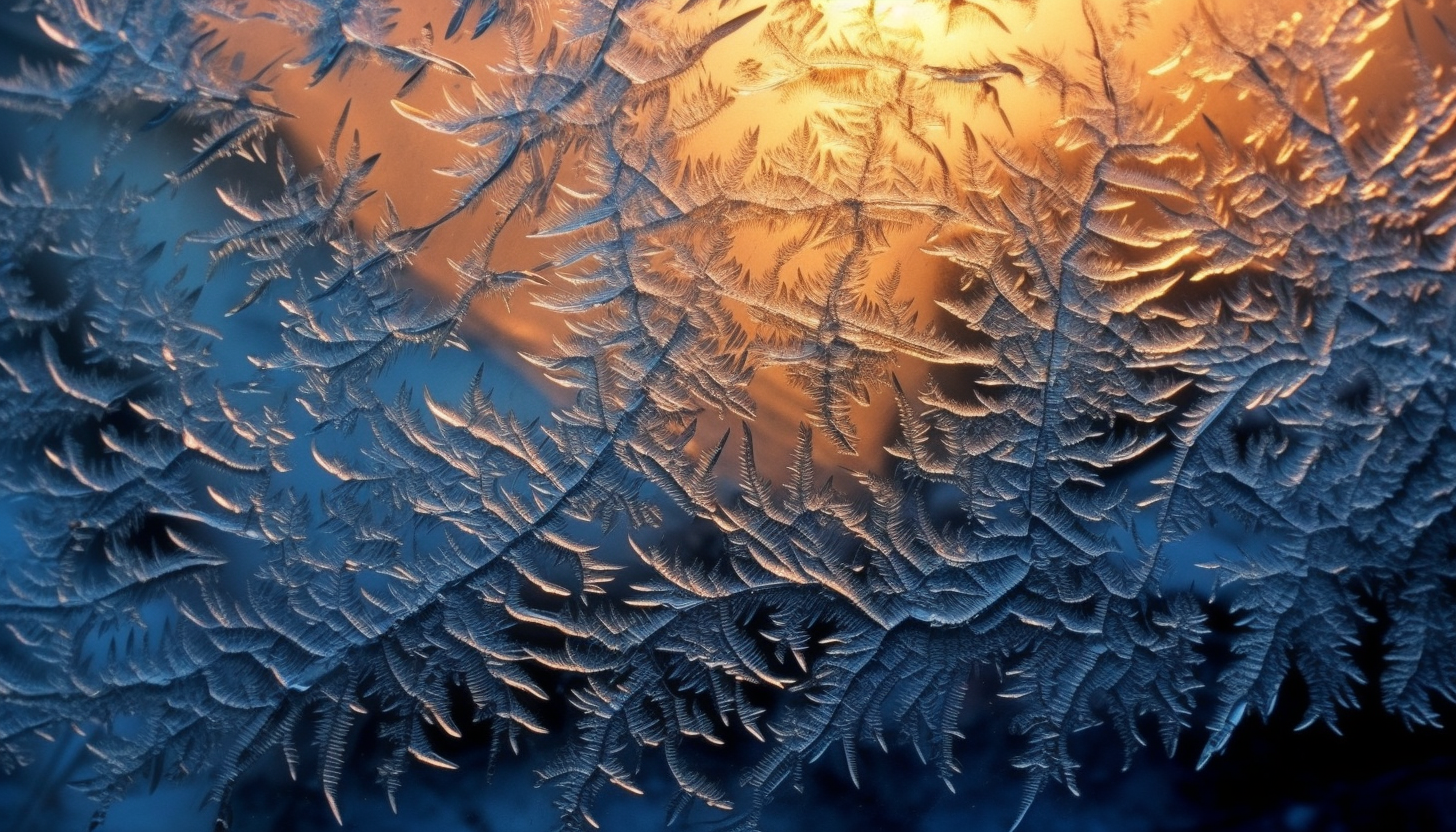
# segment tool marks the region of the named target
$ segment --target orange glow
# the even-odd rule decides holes
[[[667,171],[655,185],[688,217],[717,198],[772,207],[713,219],[714,230],[733,239],[721,304],[748,341],[784,357],[830,313],[810,302],[818,290],[807,277],[841,261],[863,270],[864,307],[883,289],[914,318],[917,334],[955,346],[941,356],[925,345],[888,347],[864,332],[844,336],[877,356],[860,401],[849,402],[858,470],[882,470],[894,420],[890,375],[912,393],[932,381],[949,387],[975,370],[954,352],[986,341],[944,312],[971,284],[966,264],[947,253],[975,232],[937,219],[935,205],[964,209],[966,170],[1017,154],[1064,169],[1070,206],[1091,198],[1089,173],[1099,160],[1108,89],[1133,98],[1120,104],[1142,115],[1120,127],[1184,149],[1162,162],[1167,176],[1195,176],[1216,144],[1211,123],[1230,144],[1258,154],[1288,127],[1266,118],[1227,82],[1248,65],[1198,35],[1208,25],[1251,44],[1315,42],[1336,22],[1294,0],[1257,3],[1172,0],[1130,10],[1122,1],[806,0],[820,18],[805,26],[804,2],[741,2],[640,4],[622,12],[623,49],[666,54],[711,32],[727,32],[682,69],[624,68],[636,85],[614,128],[652,170]],[[366,60],[311,83],[312,68],[280,63],[269,80],[278,106],[296,115],[286,128],[290,144],[305,158],[326,145],[346,100],[365,152],[384,154],[369,180],[378,193],[361,206],[360,223],[377,226],[386,218],[386,196],[405,227],[425,227],[446,214],[463,181],[449,172],[500,151],[483,130],[450,135],[428,129],[431,118],[500,92],[504,39],[499,27],[477,39],[439,37],[451,3],[412,3],[398,14],[391,43],[413,49],[428,41],[432,52],[465,72],[428,71],[423,81],[403,91],[398,71]],[[532,186],[526,181],[451,218],[432,234],[412,266],[421,281],[452,297],[461,281],[455,265],[479,255],[481,239],[499,238],[486,256],[495,270],[536,270],[547,285],[541,293],[568,291],[572,274],[550,267],[563,240],[532,233],[552,209],[598,198],[589,181],[590,149],[564,142],[539,153],[542,169],[562,159],[553,189],[534,212],[511,214],[504,208]],[[1078,252],[1075,262],[1095,272],[1118,260],[1138,267],[1105,276],[1129,310],[1157,305],[1170,288],[1241,270],[1275,271],[1278,250],[1229,260],[1165,238],[1156,223],[1170,202],[1165,196],[1115,188],[1099,200],[1096,223],[1121,249],[1103,240]],[[521,352],[547,354],[584,321],[534,310],[528,296],[479,300],[473,310],[477,336],[510,362]],[[1369,72],[1367,56],[1324,83],[1340,96],[1354,131],[1377,139],[1369,152],[1382,155],[1398,141],[1407,94],[1389,73]],[[816,420],[813,395],[788,359],[759,367],[751,386],[764,446],[793,440],[798,423]],[[303,45],[278,46],[280,27],[267,21],[220,23],[252,69]],[[531,49],[591,50],[593,34],[563,46],[566,7],[537,3]],[[1388,12],[1367,25],[1368,54],[1398,54],[1404,27]],[[700,176],[741,147],[752,156],[729,178]],[[1305,161],[1288,143],[1267,161],[1271,169],[1292,170]],[[700,436],[714,437],[738,417],[705,412]],[[1309,81],[1294,107],[1316,119],[1318,83]],[[825,468],[845,463],[847,455],[820,441],[815,450]],[[1215,209],[1234,228],[1244,208],[1232,194]],[[1435,50],[1438,33],[1416,12],[1417,41]],[[857,238],[844,229],[871,214],[873,233]],[[808,144],[818,148],[816,164],[806,167],[793,149]],[[1004,167],[984,186],[1003,188]]]
[[[916,42],[924,40],[924,33],[918,21],[928,21],[937,10],[937,4],[915,0],[821,0],[813,5],[824,15],[827,28],[832,32],[841,33],[852,37],[855,30],[861,27],[873,27],[879,37]]]

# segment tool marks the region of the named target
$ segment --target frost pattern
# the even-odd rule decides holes
[[[383,742],[378,774],[392,800],[409,760],[449,767],[428,736],[461,733],[452,699],[461,690],[503,744],[543,730],[536,703],[564,695],[577,710],[569,752],[547,770],[566,826],[589,825],[594,797],[609,783],[635,792],[643,749],[659,748],[682,794],[754,823],[772,793],[830,748],[856,764],[864,745],[907,740],[949,785],[959,775],[953,744],[970,689],[1017,699],[1026,808],[1049,779],[1076,789],[1070,734],[1109,720],[1132,753],[1150,723],[1169,752],[1191,720],[1204,635],[1204,601],[1166,579],[1179,560],[1207,560],[1242,617],[1233,661],[1216,681],[1205,760],[1249,713],[1267,715],[1291,671],[1310,687],[1309,721],[1333,722],[1362,680],[1350,653],[1367,621],[1386,621],[1382,702],[1411,723],[1435,723],[1434,698],[1456,699],[1452,293],[1456,22],[1433,1],[1351,2],[1283,23],[1191,10],[1174,57],[1149,72],[1123,53],[1143,24],[1124,10],[1082,6],[1088,53],[1030,49],[943,66],[860,11],[846,21],[801,0],[771,6],[458,0],[418,37],[399,37],[395,11],[378,2],[76,2],[40,5],[40,26],[70,57],[0,84],[7,108],[116,124],[90,185],[59,187],[45,160],[30,160],[0,197],[0,379],[6,488],[19,495],[25,552],[6,558],[0,657],[0,764],[23,765],[57,731],[85,731],[103,804],[142,780],[206,774],[222,807],[241,772],[280,747],[292,767],[311,745],[332,811],[349,747],[367,721]],[[303,163],[272,85],[290,73],[320,86],[352,72],[391,76],[394,128],[456,141],[448,203],[421,221],[373,185],[392,151],[370,153],[349,105],[336,105],[321,165]],[[469,385],[430,373],[454,349],[480,349],[472,321],[509,305],[531,321],[525,346],[527,372],[570,395],[519,413],[491,391],[509,363],[497,348]],[[232,163],[277,170],[269,195],[217,189],[234,218],[179,241],[146,240],[137,219]],[[115,180],[108,161],[183,121],[196,152],[150,189]],[[469,241],[450,292],[419,292],[413,268],[446,238]],[[754,101],[830,100],[785,131],[733,121]],[[720,782],[692,763],[722,741],[757,748],[740,784]],[[242,367],[222,359],[232,326],[275,326],[276,347]],[[253,27],[301,44],[287,64],[230,46],[226,34]],[[207,250],[214,281],[161,273],[170,243]],[[1027,136],[1015,96],[1056,102],[1040,135]],[[1415,79],[1392,103],[1364,105],[1376,75]],[[1027,10],[974,5],[988,33]],[[755,50],[729,71],[717,57],[736,42]],[[199,312],[200,297],[226,295],[227,317]],[[468,93],[429,99],[432,81]]]

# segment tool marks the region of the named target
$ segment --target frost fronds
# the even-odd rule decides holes
[[[551,701],[573,706],[567,750],[545,769],[566,827],[594,825],[593,800],[608,785],[641,792],[643,754],[660,754],[678,789],[674,812],[699,801],[752,828],[775,792],[829,750],[858,778],[865,747],[906,743],[952,788],[961,726],[988,694],[1012,700],[1026,810],[1049,780],[1077,789],[1071,734],[1107,723],[1131,756],[1151,726],[1168,754],[1189,728],[1206,731],[1205,761],[1250,713],[1267,717],[1292,672],[1309,688],[1307,721],[1334,724],[1364,683],[1409,724],[1432,724],[1456,693],[1452,541],[1456,428],[1453,321],[1456,18],[1418,0],[1336,3],[1320,11],[1195,12],[1178,22],[1181,47],[1150,65],[1133,51],[1140,30],[1170,22],[1088,2],[1056,6],[1077,33],[1064,53],[1017,41],[1025,5],[939,4],[945,32],[865,4],[460,1],[407,10],[379,2],[127,3],[42,3],[38,26],[67,56],[0,82],[0,105],[111,136],[81,182],[29,154],[0,197],[0,472],[25,549],[0,559],[0,766],[25,765],[59,731],[81,731],[94,758],[86,788],[110,802],[139,782],[204,775],[223,808],[241,774],[277,749],[293,768],[312,759],[335,817],[347,758],[362,731],[378,733],[378,777],[392,801],[411,760],[451,768],[434,738],[463,735],[460,702],[511,750],[545,730]],[[1198,693],[1211,594],[1238,613],[1232,660]],[[1371,623],[1383,624],[1381,678],[1365,680],[1352,656]],[[155,220],[186,200],[219,218],[164,235]],[[713,776],[716,746],[748,761],[735,782]],[[167,164],[159,175],[131,156],[149,147]],[[1213,703],[1209,724],[1192,725],[1198,695]]]

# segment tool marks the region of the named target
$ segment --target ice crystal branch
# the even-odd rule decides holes
[[[1077,789],[1071,734],[1106,721],[1131,755],[1151,723],[1168,752],[1192,725],[1209,599],[1174,581],[1195,557],[1214,570],[1218,597],[1241,614],[1230,661],[1213,684],[1205,761],[1249,713],[1267,716],[1291,673],[1310,689],[1307,721],[1334,724],[1364,679],[1352,656],[1370,620],[1386,622],[1381,701],[1412,724],[1437,722],[1437,698],[1452,699],[1452,301],[1456,97],[1449,15],[1414,0],[1354,3],[1269,23],[1199,8],[1176,55],[1147,71],[1130,55],[1138,16],[1083,3],[1084,51],[974,49],[954,64],[862,9],[843,21],[808,4],[454,2],[409,38],[386,3],[140,4],[43,4],[39,26],[69,57],[0,83],[6,108],[118,124],[90,183],[59,185],[47,164],[27,159],[0,196],[0,445],[25,547],[0,562],[0,764],[23,765],[58,731],[83,731],[95,759],[89,789],[111,802],[137,782],[206,773],[223,808],[238,778],[274,749],[296,768],[308,746],[335,817],[347,755],[361,730],[379,733],[379,778],[392,802],[410,760],[452,768],[431,738],[461,735],[459,699],[509,747],[545,730],[541,703],[564,696],[576,712],[566,752],[545,770],[566,826],[593,824],[593,799],[608,785],[639,792],[643,752],[660,753],[681,795],[755,825],[775,791],[832,748],[857,780],[863,747],[904,740],[951,786],[962,773],[953,753],[973,687],[1014,700],[1026,786],[1018,818],[1049,780]],[[356,76],[389,80],[388,130],[452,148],[429,207],[387,179],[403,149],[371,145],[370,85],[314,114],[279,102]],[[150,184],[118,179],[117,161],[168,125],[194,137],[193,153]],[[158,242],[141,221],[170,194],[202,192],[232,218]],[[1398,54],[1411,83],[1380,110],[1356,106],[1379,62]],[[724,742],[749,761],[739,783],[719,782],[698,760]],[[168,269],[169,249],[201,252],[209,283]],[[544,392],[538,408],[498,392],[524,373]],[[808,98],[825,104],[779,124],[762,111]],[[997,11],[976,5],[989,44],[1011,31]],[[235,164],[260,174],[247,188],[209,178]],[[219,356],[251,330],[250,342],[246,368]],[[480,355],[463,385],[451,353]],[[432,261],[449,274],[425,291]],[[262,44],[294,37],[286,56]]]

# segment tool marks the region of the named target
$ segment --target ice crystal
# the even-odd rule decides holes
[[[105,803],[160,777],[207,777],[223,808],[239,776],[277,748],[295,768],[307,746],[334,815],[346,758],[362,730],[380,738],[379,778],[392,799],[410,760],[450,767],[430,738],[461,733],[459,699],[511,748],[544,729],[541,703],[572,704],[569,749],[548,769],[564,825],[591,824],[594,798],[609,783],[636,792],[644,748],[662,755],[681,793],[753,826],[770,795],[828,749],[843,754],[854,777],[866,745],[908,741],[949,785],[968,691],[988,685],[1016,703],[1026,808],[1049,779],[1076,789],[1072,733],[1108,721],[1132,753],[1151,724],[1169,751],[1192,724],[1211,588],[1243,614],[1231,661],[1208,692],[1207,760],[1249,714],[1268,715],[1291,672],[1309,687],[1308,721],[1334,722],[1363,679],[1351,655],[1369,620],[1383,620],[1382,703],[1412,724],[1437,721],[1435,699],[1456,697],[1453,313],[1456,19],[1435,0],[1362,0],[1309,9],[1083,3],[832,4],[471,0],[402,12],[378,0],[262,2],[39,2],[37,24],[66,54],[0,83],[15,124],[38,114],[105,133],[95,159],[27,157],[0,196],[0,444],[23,550],[6,554],[0,605],[0,764],[23,765],[58,731],[81,731],[95,759],[89,788]],[[231,216],[167,239],[152,224],[187,199]],[[725,740],[753,762],[727,783],[694,762]],[[168,162],[162,173],[120,173],[148,148]],[[191,139],[189,158],[168,158],[167,139]]]

